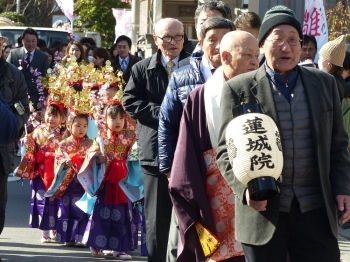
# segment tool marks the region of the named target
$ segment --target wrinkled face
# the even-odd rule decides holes
[[[239,45],[230,52],[229,64],[231,65],[230,69],[232,70],[231,75],[229,73],[227,76],[230,78],[234,77],[233,76],[252,71],[257,69],[259,65],[259,59],[258,61],[259,53],[260,53],[257,41],[253,41],[251,38],[252,41],[247,40],[242,43],[240,47]],[[226,75],[226,71],[225,70],[225,75]]]
[[[317,51],[314,44],[311,42],[307,42],[309,43],[303,44],[301,51],[302,50],[301,54],[300,61],[304,61],[308,59],[314,61],[316,54]]]
[[[123,41],[118,42],[117,47],[117,52],[122,59],[125,59],[128,55],[130,51],[130,49],[128,45],[127,41],[123,40]]]
[[[49,125],[50,129],[56,128],[57,126],[58,128],[61,123],[61,119],[62,120],[60,115],[55,115],[46,110],[45,113],[45,118],[44,116],[45,123],[47,123]]]
[[[207,19],[211,17],[215,17],[217,16],[222,17],[222,15],[219,11],[215,10],[209,10],[207,11],[202,11],[199,15],[195,26],[196,28],[197,37],[199,40],[200,36],[200,30],[201,32],[202,25]]]
[[[125,120],[124,115],[118,114],[117,116],[113,117],[108,115],[107,118],[107,125],[109,129],[115,132],[119,132],[124,128]]]
[[[199,42],[202,47],[205,56],[211,64],[212,66],[216,68],[220,66],[221,64],[220,51],[219,49],[221,40],[226,33],[230,32],[232,31],[228,28],[215,28],[217,29],[212,29],[208,31],[207,32],[204,39],[203,40],[199,40]]]
[[[69,52],[69,53],[70,58],[73,54],[76,58],[77,59],[79,59],[81,56],[81,52],[78,46],[74,44],[70,47]]]
[[[184,35],[183,28],[181,24],[177,22],[172,22],[162,28],[159,29],[153,37],[156,44],[161,51],[164,56],[171,60],[177,57],[180,53],[183,47],[184,39],[183,39],[179,41],[175,41],[173,38],[170,43],[167,43],[158,37],[164,38],[162,37],[174,37],[178,35]]]
[[[301,50],[301,46],[300,41],[295,45],[290,45],[287,41],[292,42],[297,40],[295,39],[300,39],[297,30],[293,27],[289,25],[279,25],[272,30],[267,36],[262,46],[266,59],[268,66],[274,71],[283,75],[285,75],[290,71],[298,64],[300,60]],[[284,40],[283,44],[279,45],[273,42],[276,41],[282,41]]]
[[[35,35],[29,34],[25,34],[24,38],[22,38],[22,43],[26,50],[30,52],[36,49],[37,45],[37,37]]]
[[[75,118],[71,126],[70,131],[73,136],[77,138],[82,138],[86,135],[88,126],[88,122],[86,118],[84,117],[75,117]]]

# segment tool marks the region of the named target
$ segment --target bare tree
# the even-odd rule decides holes
[[[55,0],[21,0],[20,5],[20,14],[26,17],[29,26],[43,26],[51,22],[53,12],[57,9],[57,5]],[[2,13],[3,12],[11,11],[14,12],[16,11],[16,0],[0,0],[0,7],[3,7]]]

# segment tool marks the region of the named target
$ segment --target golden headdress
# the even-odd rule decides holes
[[[72,56],[65,65],[57,64],[53,70],[49,70],[46,78],[46,82],[49,93],[53,93],[53,98],[60,99],[64,104],[67,107],[72,111],[77,114],[90,114],[92,109],[92,100],[90,96],[89,87],[89,76],[93,74],[95,70],[94,65],[91,63],[87,65],[82,63],[77,63],[75,56]]]
[[[108,60],[107,59],[105,66],[101,68],[102,78],[103,79],[101,79],[103,83],[101,87],[103,88],[101,89],[106,89],[112,87],[118,87],[120,90],[124,88],[125,82],[123,79],[123,73],[121,70],[117,70],[115,73],[113,67],[111,66],[111,62]]]

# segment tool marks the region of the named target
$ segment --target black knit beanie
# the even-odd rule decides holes
[[[266,37],[272,29],[279,25],[286,24],[295,27],[298,32],[300,39],[304,39],[303,38],[302,28],[300,23],[296,18],[295,13],[290,9],[284,6],[280,5],[278,5],[268,10],[265,15],[262,22],[259,32],[258,40],[259,46],[261,46]]]

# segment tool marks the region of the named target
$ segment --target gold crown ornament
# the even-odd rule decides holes
[[[115,73],[113,67],[111,66],[111,62],[108,60],[107,59],[105,66],[101,68],[102,75],[103,79],[103,83],[102,88],[106,89],[112,87],[117,87],[120,89],[121,89],[125,86],[125,82],[122,76],[123,76],[123,72],[121,70],[117,70]]]
[[[81,91],[77,91],[71,88],[70,93],[70,102],[69,107],[71,111],[72,111],[76,114],[81,114],[88,115],[92,114],[93,104],[93,102],[90,95],[90,91],[87,89],[82,89]]]

